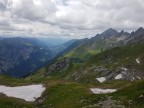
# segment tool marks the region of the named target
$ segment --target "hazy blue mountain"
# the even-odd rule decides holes
[[[42,44],[49,45],[54,45],[55,46],[63,44],[71,40],[72,39],[66,38],[57,38],[47,37],[43,38],[45,37],[41,38],[36,38],[40,41],[38,42],[42,42]]]
[[[67,46],[63,44],[58,46],[54,46],[50,44],[45,45],[47,44],[41,43],[43,42],[39,40],[34,38],[22,38],[17,37],[13,38],[1,38],[0,43],[0,73],[3,74],[15,77],[23,77],[28,75],[34,72],[43,65],[52,59],[58,54],[66,48]]]

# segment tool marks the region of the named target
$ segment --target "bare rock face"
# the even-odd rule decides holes
[[[46,76],[54,72],[63,72],[67,70],[68,69],[71,62],[71,59],[64,57],[56,61],[56,63],[55,63],[49,67],[47,73],[44,75]]]
[[[127,40],[128,40],[128,44],[132,44],[143,43],[144,41],[144,28],[140,27],[139,29],[134,32],[132,32],[130,36]]]
[[[103,68],[98,67],[95,69],[97,74],[98,72],[101,76],[102,77],[98,77],[95,79],[101,78],[105,78],[105,81],[114,80],[120,80],[120,79],[132,81],[135,80],[143,79],[144,74],[140,71],[137,70],[132,67],[131,68],[125,67],[117,67],[117,68],[113,70],[109,70],[109,69],[103,67]]]

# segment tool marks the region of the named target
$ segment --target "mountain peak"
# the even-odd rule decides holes
[[[140,32],[144,31],[144,28],[142,27],[141,27],[135,32]]]
[[[124,34],[125,33],[123,29],[119,34]]]
[[[120,36],[124,35],[129,36],[131,34],[127,32],[126,33],[123,29],[121,32],[119,32],[118,36]]]
[[[134,33],[134,31],[130,34],[133,35],[139,35],[144,34],[144,28],[142,27],[141,27],[135,31]]]
[[[118,31],[114,30],[116,29],[111,28],[107,30],[102,33],[101,36],[102,34],[104,38],[110,38],[110,37],[118,34]]]
[[[111,28],[109,30],[108,28],[105,32],[104,30],[104,33],[118,33],[115,29]]]

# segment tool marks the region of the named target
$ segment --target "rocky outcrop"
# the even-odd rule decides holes
[[[135,44],[144,43],[144,28],[141,27],[137,30],[132,32],[130,36],[127,40],[128,40],[128,44]]]
[[[144,76],[142,71],[137,69],[136,68],[132,66],[129,69],[129,66],[122,66],[124,65],[128,65],[129,63],[127,64],[120,64],[119,66],[116,64],[119,64],[119,59],[124,59],[125,55],[124,55],[120,53],[126,52],[127,47],[131,45],[127,45],[128,44],[132,44],[132,49],[133,51],[133,47],[137,42],[139,45],[139,41],[141,43],[144,38],[144,30],[142,27],[137,30],[131,33],[126,32],[122,30],[123,31],[119,32],[113,29],[112,28],[107,30],[100,34],[98,34],[90,39],[79,40],[73,43],[72,46],[73,46],[72,49],[71,49],[66,52],[62,54],[64,55],[68,55],[69,57],[73,57],[78,58],[85,61],[89,61],[89,60],[94,54],[101,53],[101,57],[96,61],[101,63],[101,66],[97,66],[93,69],[87,69],[92,67],[82,67],[79,69],[75,69],[68,77],[73,79],[77,81],[84,82],[91,82],[95,81],[97,77],[105,77],[106,80],[116,80],[121,79],[133,81],[134,80],[142,79],[144,78],[140,76]],[[49,67],[47,72],[46,75],[49,75],[50,73],[57,72],[61,72],[65,71],[68,67],[69,61],[68,63],[62,59],[63,60],[57,60],[53,65]],[[109,67],[105,68],[105,62],[109,63],[107,64],[111,64],[114,66],[118,66],[113,68]],[[144,62],[143,58],[138,57],[138,62],[142,63]],[[126,50],[125,48],[121,51],[123,52],[119,52],[120,49],[126,45]],[[104,52],[105,50],[112,49],[110,48],[115,48],[108,52]],[[131,51],[129,51],[130,53],[127,58],[129,59],[129,55],[131,55]],[[123,57],[119,57],[119,53],[121,55],[123,55]],[[130,65],[134,65],[136,64],[132,64],[130,63]],[[129,60],[125,60],[123,61],[127,61]],[[99,61],[103,61],[103,63],[101,62]],[[66,66],[64,66],[65,64],[66,62]],[[113,53],[110,52],[112,51]]]
[[[105,77],[107,81],[110,80],[120,80],[121,79],[131,81],[137,80],[144,79],[144,75],[142,71],[136,70],[135,67],[134,69],[132,65],[129,69],[126,65],[126,67],[119,67],[112,71],[113,72],[106,76]]]
[[[47,76],[52,73],[57,72],[63,72],[67,70],[68,69],[71,62],[71,59],[64,57],[62,58],[61,58],[58,60],[53,64],[49,67],[48,66],[48,70],[45,75],[46,76]]]

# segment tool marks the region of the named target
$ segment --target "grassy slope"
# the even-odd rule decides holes
[[[90,61],[85,64],[72,64],[68,70],[66,72],[54,74],[49,77],[45,78],[43,78],[43,74],[46,72],[46,68],[43,68],[36,73],[36,74],[29,77],[25,79],[15,79],[7,77],[1,76],[0,79],[0,84],[3,85],[15,86],[18,85],[25,85],[33,83],[44,83],[47,88],[42,97],[44,100],[43,102],[38,104],[34,103],[29,103],[22,100],[17,99],[13,98],[9,98],[1,94],[0,99],[0,107],[3,108],[7,108],[12,107],[10,108],[22,107],[35,108],[36,106],[40,108],[68,108],[66,107],[73,108],[80,108],[86,106],[93,105],[100,101],[101,100],[106,100],[110,95],[114,99],[122,102],[126,107],[135,108],[143,108],[144,106],[144,99],[142,96],[140,99],[140,95],[144,95],[144,80],[137,81],[133,82],[119,80],[117,81],[110,81],[102,84],[95,82],[97,83],[79,83],[64,79],[62,78],[68,78],[68,80],[73,73],[73,71],[74,71],[86,69],[93,65],[93,64],[98,65],[104,65],[107,67],[114,68],[120,65],[132,64],[133,65],[138,69],[143,70],[143,64],[138,65],[135,61],[136,58],[141,57],[144,55],[144,46],[142,45],[138,45],[134,46],[128,46],[120,48],[114,48],[110,50],[105,51],[102,53],[100,53],[94,57],[91,58]],[[112,88],[116,88],[120,90],[118,92],[106,95],[100,95],[92,94],[89,89],[91,87]],[[106,59],[109,59],[109,54],[113,57],[111,61],[111,64],[106,64]],[[84,76],[84,78],[92,78],[93,74],[89,75],[91,76]],[[129,103],[130,100],[132,100],[132,103]]]
[[[134,108],[144,108],[144,80],[138,80],[140,81],[136,81],[124,87],[117,92],[112,94],[115,99],[119,100],[119,99],[123,100],[123,102],[127,107]]]
[[[123,47],[119,47],[113,48],[109,50],[104,51],[96,55],[97,56],[92,56],[88,62],[81,64],[79,64],[79,67],[71,67],[73,68],[69,70],[71,71],[65,72],[62,73],[65,74],[66,78],[67,76],[71,76],[75,73],[77,73],[77,76],[81,76],[81,82],[84,82],[86,78],[88,81],[89,79],[88,83],[92,81],[89,80],[91,80],[95,82],[95,78],[99,76],[101,76],[93,70],[95,70],[96,69],[92,67],[97,67],[101,66],[106,68],[110,70],[114,70],[120,67],[124,67],[130,65],[132,69],[134,69],[138,71],[144,71],[144,44],[140,44],[142,45],[133,45],[135,46],[128,45]],[[139,58],[141,62],[140,64],[136,63],[136,59]],[[73,65],[75,65],[74,63]]]
[[[124,47],[119,47],[108,50],[98,54],[90,59],[86,64],[72,64],[70,68],[65,72],[51,75],[51,77],[53,77],[57,79],[62,78],[70,78],[70,77],[73,73],[74,72],[78,71],[78,73],[82,72],[89,68],[93,65],[103,65],[109,68],[116,68],[119,66],[128,65],[128,64],[132,65],[139,70],[144,70],[144,65],[143,63],[139,64],[136,63],[136,58],[143,57],[144,55],[144,45],[140,45],[130,46],[129,45]],[[144,81],[143,80],[141,81],[131,82],[119,80],[117,81],[110,81],[103,84],[97,83],[89,83],[79,84],[79,86],[83,86],[82,87],[87,85],[87,87],[82,89],[88,90],[88,88],[92,86],[93,87],[112,88],[118,88],[121,90],[118,92],[110,95],[115,99],[122,101],[128,108],[128,106],[135,107],[140,108],[144,106],[143,104],[135,101],[136,97],[137,99],[139,95],[144,93],[143,88]],[[83,94],[80,94],[80,95],[91,99],[91,101],[89,102],[85,102],[86,105],[90,104],[94,104],[99,97],[103,96],[101,97],[110,96],[108,95],[92,95],[88,94],[85,92],[80,92]],[[82,81],[84,81],[86,79],[90,79],[97,77],[92,73],[90,73],[93,70],[89,70],[89,73],[89,74],[83,77]],[[59,93],[57,94],[60,94],[64,92],[63,90],[66,90],[67,86],[67,85],[64,86],[54,87]],[[56,97],[57,98],[52,98],[47,100],[48,104],[50,102],[56,101],[54,100],[58,98],[55,94],[55,90],[54,92],[50,93],[52,97]],[[62,104],[61,103],[65,102],[61,99],[57,99],[59,100],[59,102],[53,104],[57,107]],[[106,63],[106,59],[107,60],[110,58],[112,57],[110,64]],[[135,102],[130,105],[128,104],[129,100],[133,100]],[[79,105],[73,104],[71,103],[73,105],[77,105],[71,107],[79,107]],[[68,98],[68,97],[65,97],[64,100],[70,100]],[[71,101],[74,97],[75,98],[73,94],[72,95]],[[69,84],[68,88],[72,88],[70,86]],[[66,101],[65,103],[69,103],[70,102]],[[85,106],[84,103],[83,104],[79,104]],[[131,91],[133,91],[132,95],[131,92]],[[82,100],[84,99],[86,98],[82,98]],[[63,108],[65,105],[64,103]],[[135,86],[134,87],[134,88],[131,87]],[[75,89],[77,88],[75,87],[74,87]],[[67,93],[66,93],[67,95],[69,94]],[[133,95],[133,97],[130,96]],[[52,90],[53,92],[53,87]]]
[[[12,108],[17,108],[21,107],[24,108],[35,108],[36,106],[40,108],[68,108],[66,107],[73,108],[80,108],[86,106],[93,105],[100,101],[101,100],[105,100],[110,96],[112,96],[113,99],[123,102],[121,103],[127,106],[132,106],[129,108],[143,108],[144,106],[143,102],[143,98],[139,98],[140,94],[144,94],[144,80],[132,82],[124,81],[111,81],[101,84],[98,83],[94,84],[84,84],[73,82],[67,80],[59,79],[53,79],[51,78],[43,79],[36,81],[32,82],[29,80],[28,79],[23,81],[20,80],[10,79],[9,80],[4,78],[0,80],[7,81],[10,86],[10,81],[12,85],[22,85],[29,82],[30,83],[28,84],[37,82],[37,83],[42,81],[45,85],[47,88],[42,97],[44,100],[43,102],[38,104],[34,103],[29,103],[19,99],[11,98],[6,97],[3,95],[0,96],[0,107],[3,108],[7,108],[11,107]],[[104,95],[105,94],[100,95],[92,94],[89,89],[91,87],[110,88],[117,88],[120,90],[117,92],[112,94]],[[132,100],[133,103],[130,105],[129,104],[129,100]]]
[[[87,40],[89,41],[85,41],[87,42],[83,44],[83,43],[79,45],[72,50],[70,51],[66,54],[64,55],[67,57],[71,57],[69,58],[73,57],[78,58],[82,60],[88,60],[90,57],[95,55],[101,52],[103,48],[104,49],[106,46],[106,42],[102,40],[97,41],[93,40]]]
[[[34,107],[33,104],[31,104],[29,103],[19,99],[6,97],[5,95],[1,94],[0,95],[0,108],[30,108]],[[32,83],[32,82],[24,80],[25,79],[18,79],[12,78],[5,76],[0,76],[0,85],[15,86],[26,85]]]

